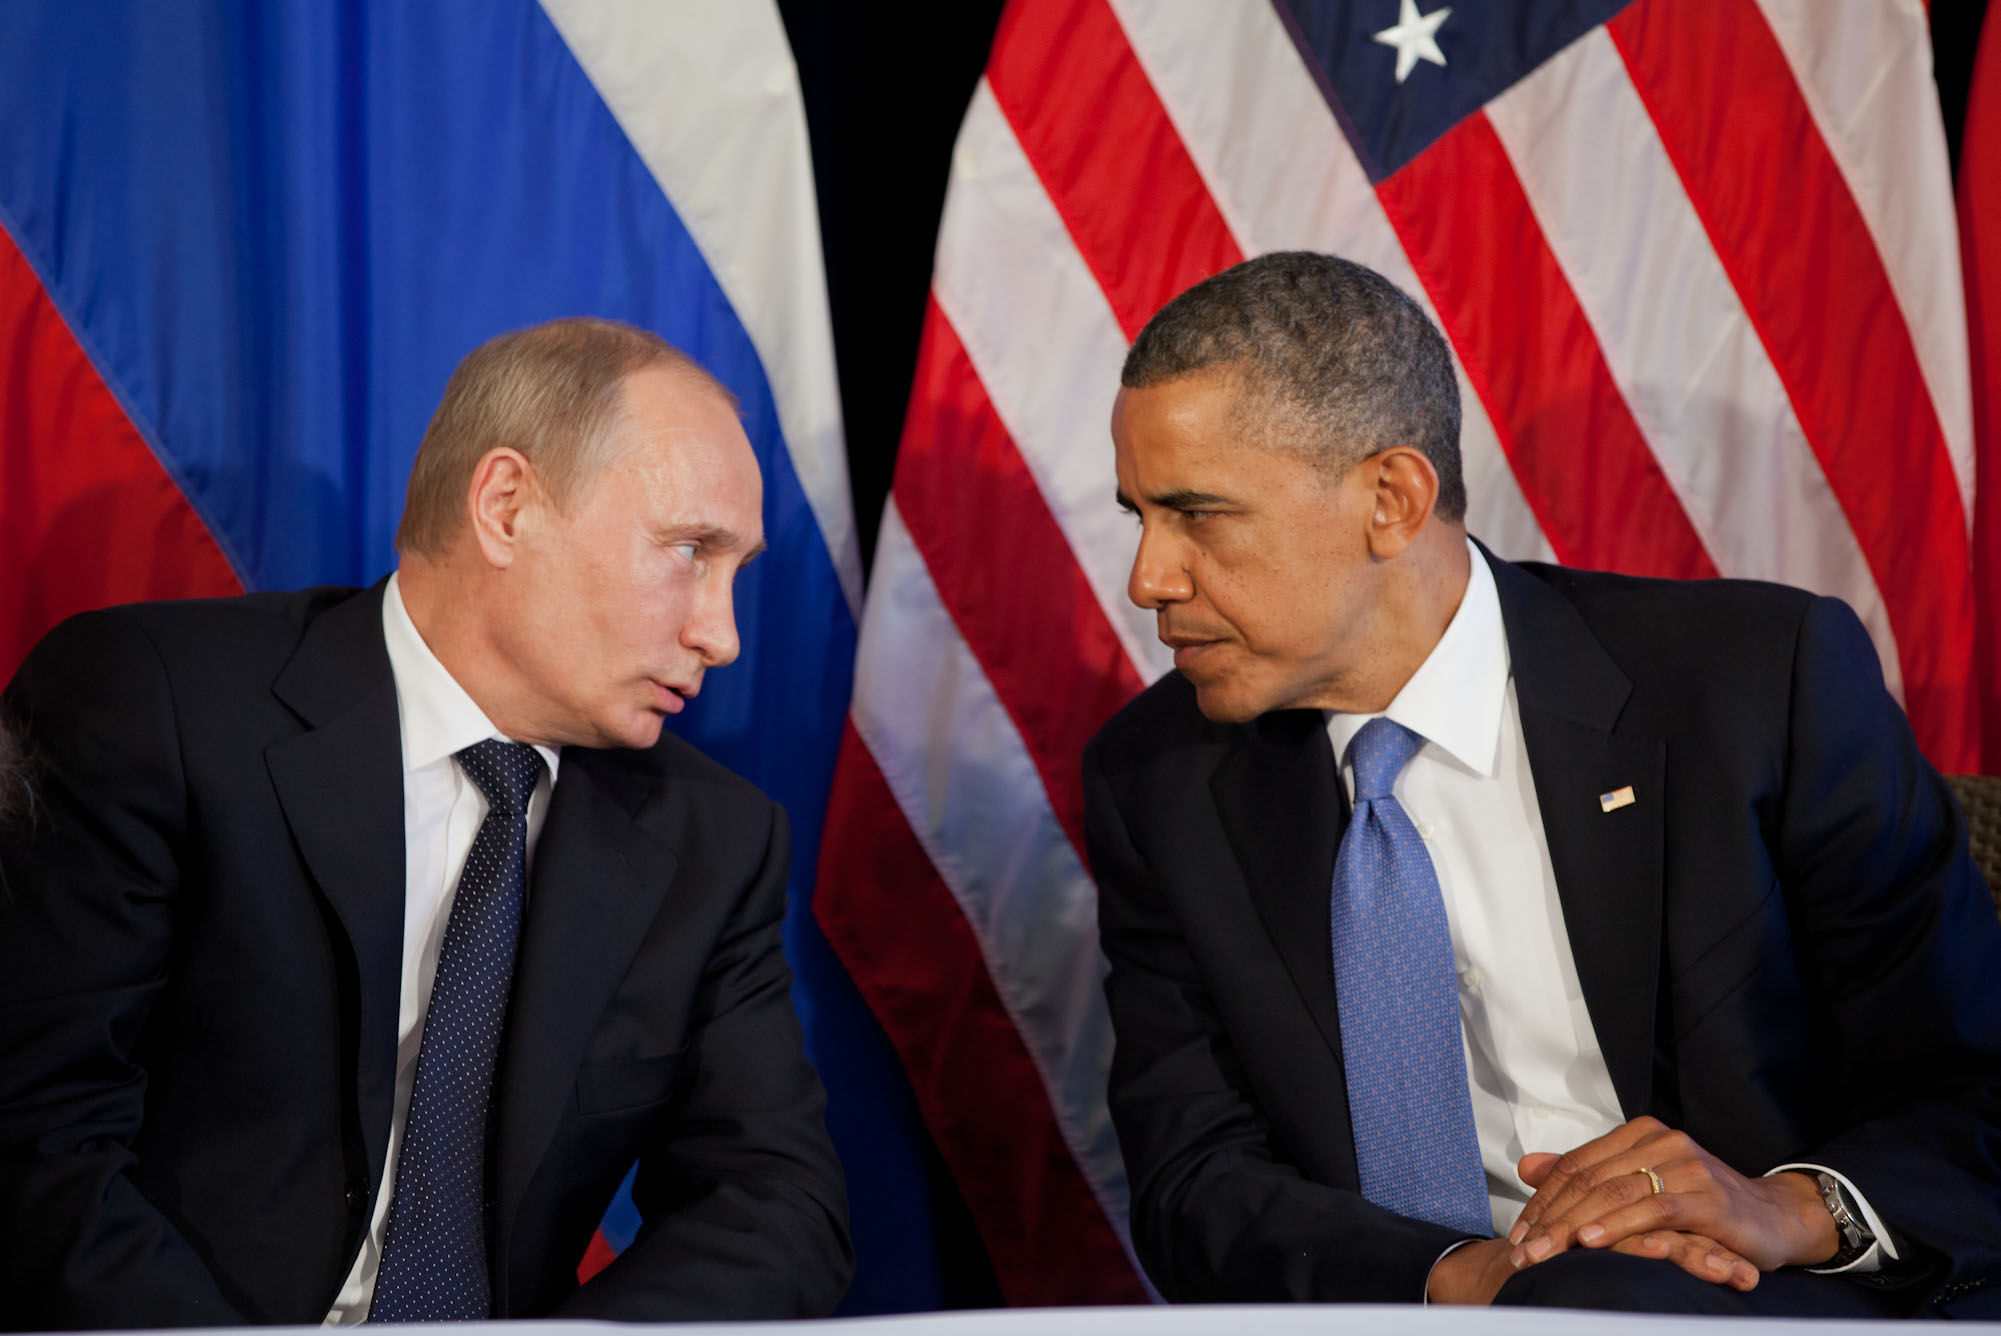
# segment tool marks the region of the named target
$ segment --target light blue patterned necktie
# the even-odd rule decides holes
[[[1336,858],[1332,898],[1332,950],[1347,1089],[1362,1195],[1394,1212],[1485,1237],[1491,1233],[1491,1212],[1472,1112],[1448,919],[1435,871],[1418,831],[1391,792],[1396,779],[1424,739],[1386,717],[1366,722],[1347,749],[1355,781],[1355,809]]]
[[[517,951],[527,880],[527,804],[543,771],[542,757],[530,745],[487,739],[456,754],[459,765],[490,803],[464,864],[440,952],[424,1028],[369,1322],[391,1322],[484,1319],[490,1315],[491,1295],[487,1250],[488,1156],[492,1088]]]

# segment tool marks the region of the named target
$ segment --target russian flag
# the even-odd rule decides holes
[[[810,1047],[833,1096],[830,1122],[849,1167],[864,1271],[850,1308],[931,1306],[927,1196],[908,1098],[893,1058],[811,923],[811,878],[849,697],[860,581],[805,125],[792,57],[773,4],[671,0],[436,0],[420,5],[224,0],[192,7],[131,0],[23,0],[0,9],[0,681],[41,633],[72,611],[126,600],[371,581],[393,567],[392,538],[415,445],[456,361],[490,335],[565,314],[609,316],[654,330],[701,361],[737,394],[765,475],[768,551],[737,586],[744,653],[676,727],[787,806],[797,842],[788,941]],[[605,1222],[614,1249],[638,1226],[628,1203]]]

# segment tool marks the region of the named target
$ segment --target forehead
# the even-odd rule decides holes
[[[1249,456],[1263,453],[1254,439],[1260,424],[1248,409],[1238,379],[1228,372],[1207,370],[1142,388],[1122,388],[1114,406],[1112,430],[1121,469],[1170,470],[1223,468],[1246,463]]]
[[[761,479],[755,455],[732,406],[711,384],[685,371],[650,367],[633,374],[622,384],[619,408],[608,442],[612,453],[606,472],[624,488],[636,487],[654,503],[677,502],[693,507],[710,505],[756,511],[761,495]]]

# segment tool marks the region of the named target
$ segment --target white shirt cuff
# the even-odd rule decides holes
[[[1829,1167],[1807,1163],[1787,1163],[1768,1171],[1766,1177],[1780,1172],[1795,1171],[1812,1174],[1827,1173],[1836,1179],[1850,1200],[1859,1210],[1863,1221],[1874,1236],[1874,1242],[1854,1261],[1840,1267],[1811,1267],[1806,1269],[1819,1274],[1869,1273],[1881,1270],[1885,1263],[1899,1261],[1899,1255],[1890,1232],[1867,1199],[1845,1175]]]

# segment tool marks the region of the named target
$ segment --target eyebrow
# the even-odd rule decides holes
[[[1235,504],[1229,497],[1187,489],[1181,489],[1157,494],[1146,498],[1150,503],[1161,508],[1179,511],[1208,509]],[[1125,511],[1133,511],[1137,508],[1121,488],[1115,494],[1116,503]]]

